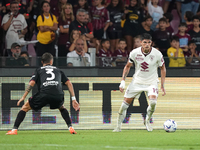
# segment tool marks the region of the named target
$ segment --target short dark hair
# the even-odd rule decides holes
[[[198,15],[194,15],[192,19],[194,22],[194,19],[196,19],[200,21],[200,17]]]
[[[175,35],[176,36],[172,36],[171,40],[172,41],[170,42],[175,41],[179,42],[179,37]]]
[[[153,21],[153,18],[149,15],[147,15],[144,19],[145,22],[147,19],[152,19]]]
[[[196,42],[194,40],[190,40],[188,43],[188,47],[190,44],[195,44],[196,46]]]
[[[163,15],[167,20],[168,18],[170,23],[173,19],[173,15],[171,13],[167,12],[168,13],[164,13]]]
[[[150,40],[152,40],[152,36],[150,35],[151,34],[145,33],[141,35],[141,41],[145,39]]]
[[[193,19],[194,13],[191,11],[186,11],[185,14],[186,19],[187,17],[187,21],[192,21],[192,17]]]
[[[167,23],[167,19],[163,17],[159,19],[159,22],[163,21],[163,22]]]
[[[185,22],[181,22],[179,25],[180,28],[182,26],[187,27],[187,24]]]
[[[29,53],[25,51],[21,52],[20,56],[21,55],[26,54],[29,58]]]
[[[125,41],[123,42],[127,43],[125,39],[123,38],[119,39],[119,43],[118,41],[119,44],[121,41]]]
[[[13,4],[18,4],[18,5],[20,4],[16,1],[12,1],[10,4],[10,6]]]
[[[109,39],[102,39],[101,42],[101,47],[102,45],[103,44],[107,41],[109,41]]]
[[[47,52],[43,54],[41,58],[41,60],[44,64],[49,63],[51,63],[49,62],[53,59],[53,55],[49,53],[48,54]]]

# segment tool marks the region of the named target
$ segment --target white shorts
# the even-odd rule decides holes
[[[152,85],[141,84],[133,83],[133,81],[132,81],[127,88],[125,93],[124,96],[126,98],[139,98],[140,94],[144,91],[145,93],[146,91],[148,96],[153,95],[155,95],[157,99],[158,95],[158,85],[156,84],[157,85],[152,84]]]

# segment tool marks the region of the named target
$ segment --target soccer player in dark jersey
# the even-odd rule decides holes
[[[18,129],[20,125],[24,119],[27,112],[32,109],[35,110],[39,110],[48,104],[50,105],[50,109],[59,109],[62,116],[68,126],[69,130],[71,134],[76,134],[76,132],[73,128],[71,124],[71,120],[69,114],[67,110],[63,105],[64,101],[64,93],[62,89],[62,84],[67,85],[71,96],[72,102],[73,107],[76,111],[79,110],[79,105],[76,99],[74,92],[73,86],[69,79],[67,78],[61,70],[54,66],[52,66],[53,62],[53,56],[49,53],[44,53],[41,58],[43,66],[39,68],[36,69],[35,72],[31,78],[28,86],[24,94],[21,99],[17,102],[18,107],[22,101],[24,101],[29,92],[31,91],[35,84],[37,84],[38,88],[38,92],[34,95],[28,99],[28,101],[24,104],[19,112],[15,121],[13,129],[7,132],[6,134],[9,135],[16,135]]]

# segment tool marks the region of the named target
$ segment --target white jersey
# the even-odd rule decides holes
[[[149,84],[149,85],[153,84],[157,84],[158,82],[158,77],[157,68],[163,65],[164,63],[164,61],[162,53],[156,49],[152,47],[150,52],[148,54],[144,54],[142,51],[141,47],[134,49],[130,52],[129,58],[129,62],[132,63],[134,62],[135,64],[135,72],[133,76],[133,82],[139,84]]]
[[[11,22],[11,24],[8,29],[6,33],[6,49],[11,49],[11,45],[15,42],[18,42],[19,40],[19,36],[20,32],[18,32],[26,28],[27,26],[27,24],[25,18],[22,14],[18,14],[15,18],[14,16]],[[6,23],[9,19],[10,18],[10,14],[6,14],[3,18],[2,23],[2,25]]]

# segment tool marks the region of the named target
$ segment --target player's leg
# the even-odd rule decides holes
[[[158,93],[158,89],[157,85],[153,85],[149,87],[148,90],[149,106],[147,107],[147,111],[146,120],[144,122],[146,127],[148,131],[152,131],[153,129],[150,124],[150,119],[152,116],[156,108],[157,100]]]
[[[71,118],[70,118],[68,110],[63,106],[65,105],[62,105],[59,109],[61,114],[67,125],[71,134],[76,134],[77,133],[73,128],[71,122]]]
[[[121,130],[121,126],[124,119],[126,115],[127,110],[129,106],[133,100],[135,98],[127,98],[125,97],[123,102],[122,103],[120,108],[119,111],[117,119],[117,127],[112,131],[115,132],[120,132]]]
[[[23,121],[25,117],[27,112],[30,110],[31,110],[31,108],[28,100],[22,107],[18,114],[14,124],[13,129],[7,132],[6,134],[9,135],[13,135],[17,134],[17,131],[20,125]]]

